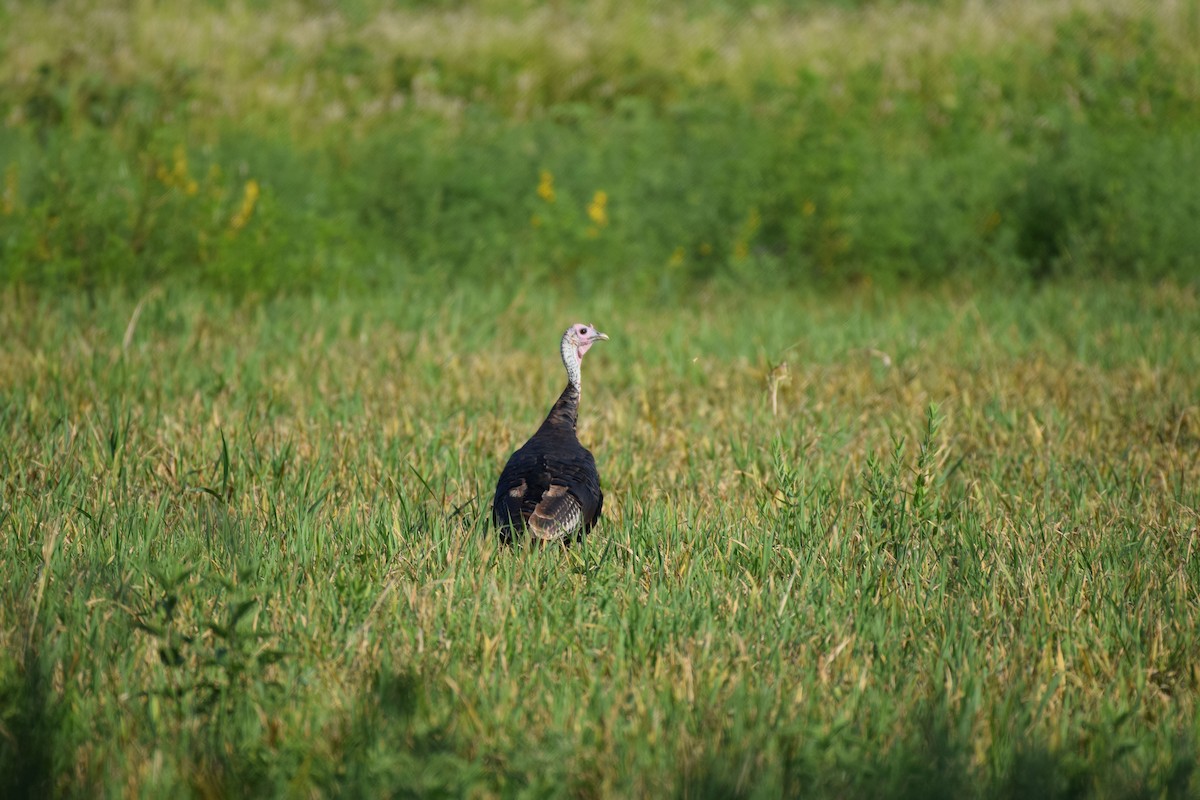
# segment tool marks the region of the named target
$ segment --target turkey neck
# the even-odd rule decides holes
[[[567,385],[551,410],[542,427],[558,428],[565,427],[573,431],[577,423],[578,404],[581,393],[581,362],[574,344],[568,336],[564,336],[560,348],[561,355],[568,379]]]
[[[574,384],[569,382],[552,408],[541,428],[565,428],[574,431],[577,423],[578,404],[580,396],[580,389]]]

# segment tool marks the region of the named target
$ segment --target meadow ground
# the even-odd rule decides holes
[[[1200,675],[1200,405],[1200,4],[1193,0],[818,0],[791,2],[411,2],[0,2],[0,796],[1197,797]],[[484,516],[505,457],[535,429],[563,384],[557,337],[579,319],[613,335],[586,362],[580,437],[596,452],[606,491],[605,522],[571,550],[499,549]]]
[[[1200,456],[1200,298],[1194,288],[1090,284],[988,293],[784,295],[735,298],[705,291],[669,311],[607,296],[582,303],[553,293],[508,302],[501,288],[452,293],[419,284],[400,297],[236,301],[191,290],[76,298],[9,292],[0,318],[4,496],[0,560],[0,786],[6,794],[112,795],[591,796],[1194,796],[1200,652],[1200,561],[1196,553]],[[614,337],[587,358],[580,437],[596,452],[607,493],[605,523],[579,548],[501,550],[484,520],[493,481],[507,454],[535,428],[562,384],[556,340],[566,320],[585,315]]]

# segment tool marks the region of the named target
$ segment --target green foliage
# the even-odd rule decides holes
[[[828,16],[821,48],[802,47],[823,5],[763,6],[749,13],[718,3],[694,3],[687,14],[615,4],[605,10],[478,7],[454,18],[462,37],[408,39],[406,30],[446,24],[440,3],[398,13],[364,2],[332,18],[264,6],[254,55],[232,61],[219,76],[184,36],[173,44],[130,32],[179,22],[169,9],[96,15],[97,43],[126,47],[136,71],[75,40],[69,48],[45,41],[31,60],[16,36],[53,36],[60,7],[11,12],[0,112],[10,123],[0,136],[0,277],[9,284],[89,288],[177,281],[244,292],[376,289],[425,273],[478,282],[505,276],[600,284],[593,275],[617,265],[625,285],[669,295],[697,284],[842,285],[868,280],[887,284],[1082,275],[1191,279],[1197,274],[1200,124],[1194,36],[1197,20],[1181,6],[1109,5],[1041,15],[1034,4],[985,13],[951,2]],[[242,32],[240,13],[208,4],[191,10],[232,38]],[[956,38],[908,46],[903,35],[957,25]],[[649,24],[679,50],[672,59],[645,41]],[[726,53],[696,44],[719,30],[732,38]],[[555,34],[574,37],[531,48],[528,38]],[[310,24],[318,45],[294,33]]]
[[[1189,796],[1197,791],[1197,571],[1200,186],[1199,17],[1192,3],[891,2],[483,3],[80,3],[0,5],[0,340],[0,796],[238,796]],[[487,497],[502,459],[536,425],[559,385],[553,337],[584,310],[615,337],[591,361],[581,434],[601,461],[607,519],[580,548],[500,550],[487,528]],[[978,284],[979,293],[907,295],[899,286]]]

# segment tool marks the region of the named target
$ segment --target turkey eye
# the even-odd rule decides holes
[[[583,335],[587,333],[587,328],[585,327],[579,329],[579,334]]]

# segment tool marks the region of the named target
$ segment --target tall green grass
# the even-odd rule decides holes
[[[362,2],[338,11],[303,4],[131,6],[86,2],[6,7],[0,46],[0,273],[7,284],[90,288],[178,281],[241,292],[372,290],[394,286],[409,274],[447,274],[466,280],[550,281],[593,289],[624,285],[668,297],[695,285],[839,286],[863,282],[994,282],[1090,275],[1192,281],[1197,273],[1200,74],[1200,14],[1191,3],[1106,2],[763,4],[750,10],[705,1],[669,8],[627,3],[409,8]]]
[[[1197,481],[1198,301],[1194,289],[1056,288],[991,295],[710,296],[669,311],[620,299],[544,292],[509,303],[505,286],[449,294],[411,282],[409,304],[390,296],[231,302],[224,294],[164,289],[137,301],[115,292],[59,297],[8,292],[0,315],[4,498],[0,513],[0,794],[25,795],[680,796],[1192,796],[1197,790]],[[501,550],[484,517],[502,459],[535,427],[562,383],[555,352],[560,323],[582,309],[614,338],[589,356],[580,435],[596,453],[607,493],[605,521],[581,547]]]
[[[0,8],[0,796],[220,796],[1196,796],[1197,720],[1200,305],[1196,283],[1200,11],[1193,2],[834,3],[540,4],[115,4],[81,0]],[[555,339],[572,318],[595,322],[614,337],[588,359],[580,436],[597,453],[606,491],[606,520],[580,548],[502,550],[485,520],[493,478],[562,388]]]

